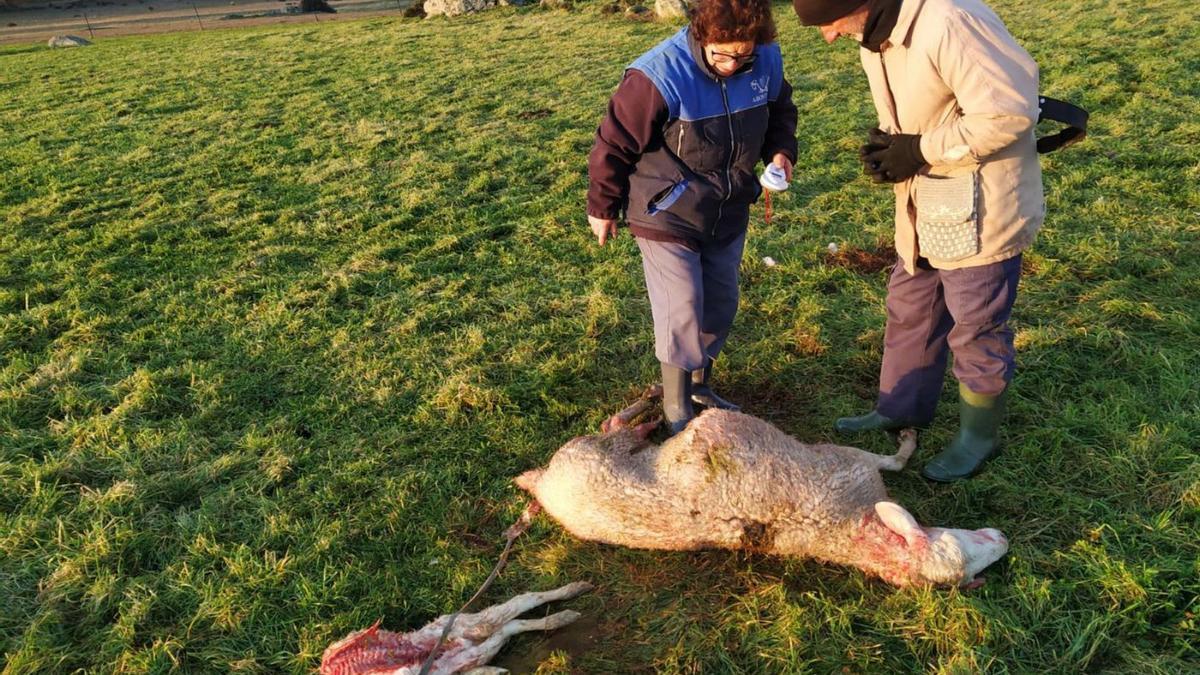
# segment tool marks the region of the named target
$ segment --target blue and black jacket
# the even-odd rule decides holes
[[[757,59],[729,77],[719,77],[706,66],[701,45],[691,38],[686,27],[633,62],[609,104],[589,158],[588,215],[616,219],[622,211],[634,234],[650,238],[692,242],[710,239],[725,240],[746,231],[750,206],[761,194],[754,167],[759,161],[768,162],[779,151],[795,162],[797,110],[791,100],[791,88],[783,76],[782,57],[777,43],[756,46]]]

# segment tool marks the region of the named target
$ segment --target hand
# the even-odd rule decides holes
[[[863,164],[863,172],[876,183],[886,182],[876,161],[868,160],[868,155],[888,148],[890,144],[890,135],[877,128],[872,128],[868,133],[868,142],[860,147],[859,156]]]
[[[617,234],[617,220],[600,218],[588,215],[588,221],[591,228],[598,240],[600,246],[604,246],[607,240],[610,236],[615,238]]]
[[[910,134],[888,134],[878,129],[872,129],[868,135],[868,143],[860,148],[860,158],[864,164],[864,172],[871,176],[873,181],[877,183],[887,182],[896,183],[909,179],[922,169],[927,163],[920,150],[920,135]]]
[[[789,182],[792,180],[793,164],[791,160],[783,153],[776,153],[772,159],[772,163],[780,167],[784,170],[786,180]]]

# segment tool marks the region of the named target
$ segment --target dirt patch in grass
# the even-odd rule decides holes
[[[874,274],[892,266],[896,259],[896,252],[892,241],[881,241],[872,249],[863,249],[850,245],[842,247],[835,252],[829,252],[825,254],[824,261],[825,265],[849,269],[859,274]]]
[[[553,113],[550,109],[539,109],[521,112],[517,117],[522,120],[530,120],[544,118],[549,116]]]

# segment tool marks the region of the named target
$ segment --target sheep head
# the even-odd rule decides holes
[[[883,578],[898,585],[925,584],[974,588],[984,583],[979,573],[1005,555],[1008,549],[1008,541],[1000,531],[992,528],[973,530],[920,526],[907,510],[893,502],[877,502],[873,513],[865,515],[861,537],[865,553]],[[881,533],[879,525],[887,530]]]

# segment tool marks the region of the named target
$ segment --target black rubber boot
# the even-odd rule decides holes
[[[714,408],[733,411],[741,411],[740,406],[720,397],[711,389],[709,382],[714,361],[709,358],[706,365],[703,369],[692,371],[692,382],[691,401],[706,408]]]
[[[953,482],[971,477],[981,469],[985,461],[995,453],[999,446],[999,431],[1004,413],[1006,392],[993,396],[976,394],[960,383],[959,389],[960,427],[958,433],[949,446],[926,464],[921,473],[928,479],[940,482]]]
[[[890,432],[895,432],[907,427],[917,427],[925,425],[914,424],[905,420],[893,419],[880,414],[875,409],[863,415],[839,418],[835,423],[835,428],[839,433],[848,434],[879,430]]]
[[[670,436],[677,434],[685,428],[687,424],[694,416],[694,411],[691,400],[692,386],[691,372],[687,370],[662,362],[661,367],[663,386],[663,403],[664,421]]]

